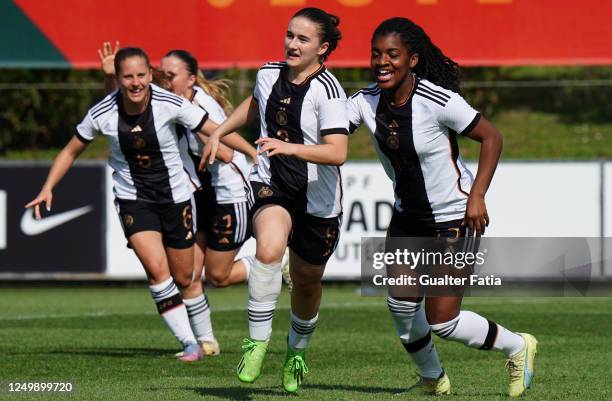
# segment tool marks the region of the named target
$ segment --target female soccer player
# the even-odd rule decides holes
[[[206,279],[216,287],[225,287],[229,285],[246,281],[249,271],[254,260],[253,255],[233,262],[240,248],[250,235],[249,207],[247,198],[250,194],[250,186],[244,177],[249,168],[244,153],[234,152],[230,162],[216,161],[198,174],[202,188],[194,193],[196,206],[196,225],[197,229],[194,265],[194,279],[189,287],[183,292],[184,298],[192,327],[205,355],[217,355],[220,351],[210,323],[210,311],[207,297],[203,292],[201,279],[204,265]],[[185,98],[207,111],[211,120],[219,124],[226,119],[226,112],[231,112],[231,105],[223,95],[224,81],[207,81],[198,67],[197,60],[186,50],[172,50],[161,60],[160,69],[169,79],[172,92]],[[185,131],[185,137],[188,141],[190,155],[195,166],[199,166],[202,152],[202,142],[195,136]],[[257,157],[257,150],[247,143],[243,148],[255,161]]]
[[[249,234],[248,206],[246,202],[246,195],[249,187],[242,173],[248,168],[244,155],[222,146],[223,154],[217,154],[217,161],[205,171],[196,173],[201,153],[201,140],[181,126],[177,126],[180,135],[179,148],[185,169],[198,187],[194,193],[196,208],[196,246],[194,250],[194,275],[191,285],[182,292],[192,328],[205,356],[214,356],[220,353],[219,345],[214,335],[210,316],[211,312],[201,281],[205,254],[208,254],[206,276],[213,285],[221,287],[245,281],[254,257],[246,257],[234,264],[234,258]],[[189,53],[183,50],[172,50],[162,59],[159,71],[154,69],[153,81],[176,94],[189,100],[209,113],[211,121],[222,122],[225,118],[225,111],[230,109],[230,102],[222,95],[227,83],[223,81],[208,81],[198,69],[197,60]],[[114,52],[109,42],[105,42],[98,52],[105,77],[105,90],[112,91],[116,86],[113,60],[120,43],[116,42]],[[255,159],[257,155],[255,148],[243,140],[237,144]],[[232,204],[233,199],[240,201]],[[211,251],[204,253],[207,248]]]
[[[321,278],[327,261],[337,245],[340,225],[342,193],[339,166],[346,161],[348,124],[345,93],[334,76],[327,71],[323,63],[336,47],[341,36],[337,27],[339,19],[317,8],[306,8],[297,12],[290,21],[284,42],[286,61],[266,64],[258,72],[253,95],[247,98],[210,137],[204,152],[204,161],[209,154],[214,156],[218,139],[244,125],[259,113],[261,125],[260,137],[256,142],[259,146],[259,162],[250,177],[255,199],[253,210],[254,235],[257,241],[255,262],[248,279],[249,293],[248,310],[250,339],[245,339],[244,354],[237,368],[239,380],[251,383],[258,378],[271,334],[273,314],[281,287],[281,259],[288,244],[290,250],[290,272],[293,283],[291,298],[291,324],[288,337],[287,357],[283,368],[282,383],[287,392],[296,392],[307,370],[304,360],[305,350],[317,323],[321,294]]]
[[[182,361],[191,362],[202,358],[202,352],[192,332],[186,310],[179,292],[191,285],[193,270],[193,252],[194,234],[192,224],[192,209],[190,200],[193,188],[180,156],[176,126],[180,124],[199,134],[211,133],[217,126],[203,109],[151,83],[152,71],[148,56],[140,48],[125,48],[117,51],[114,61],[118,89],[89,110],[82,122],[77,127],[77,133],[57,156],[40,193],[26,208],[34,207],[35,216],[40,219],[40,207],[43,203],[50,211],[52,200],[52,190],[66,173],[74,161],[93,139],[101,134],[108,137],[110,145],[109,165],[112,169],[117,208],[129,246],[134,250],[146,271],[152,296],[164,321],[183,346]]]
[[[371,45],[371,68],[377,83],[355,93],[347,102],[351,132],[364,122],[371,132],[374,146],[388,175],[393,181],[396,200],[393,215],[387,233],[387,237],[461,237],[483,234],[489,221],[484,198],[496,168],[502,147],[502,137],[495,127],[470,106],[459,94],[459,67],[434,45],[422,28],[405,18],[392,18],[381,23],[373,34]],[[530,385],[537,342],[532,335],[515,333],[473,312],[460,309],[462,297],[427,297],[425,311],[420,307],[422,298],[396,297],[389,296],[387,300],[400,340],[419,368],[421,379],[418,383],[429,393],[450,394],[450,381],[442,369],[430,335],[430,329],[441,338],[460,342],[472,348],[501,351],[509,358],[507,365],[510,376],[509,395],[518,397]],[[481,143],[478,171],[474,180],[459,155],[456,132]]]

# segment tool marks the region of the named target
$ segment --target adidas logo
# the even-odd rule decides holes
[[[281,101],[281,103],[289,105],[291,101],[291,97],[288,97],[284,99],[281,99],[280,103]]]
[[[193,237],[193,235],[191,231],[189,231],[186,236],[185,239],[186,240],[191,240]]]
[[[142,132],[142,127],[141,129],[140,125],[138,125],[131,129],[132,134],[133,133]]]
[[[225,237],[224,237],[220,239],[219,242],[221,244],[228,244],[231,242]]]
[[[392,121],[389,125],[390,128],[399,128],[399,127],[398,123],[394,120],[392,120]]]

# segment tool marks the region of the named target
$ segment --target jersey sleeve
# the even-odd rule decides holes
[[[214,100],[211,96],[202,96],[199,100],[199,105],[208,113],[208,117],[212,121],[220,125],[226,118],[225,112],[219,103]]]
[[[84,143],[88,143],[94,140],[96,136],[100,135],[100,129],[98,123],[93,119],[91,115],[91,111],[88,111],[84,118],[76,127],[76,137]]]
[[[263,78],[263,74],[264,74],[263,70],[260,68],[257,73],[256,75],[255,82],[252,95],[254,99],[257,103],[259,103],[259,99],[261,99],[261,86]]]
[[[357,128],[361,125],[362,121],[361,111],[359,101],[359,95],[347,99],[347,112],[349,123],[349,131],[351,134],[355,132]]]
[[[175,116],[175,120],[180,124],[186,127],[192,131],[192,132],[196,132],[200,130],[206,121],[208,117],[208,113],[201,107],[196,106],[191,103],[187,101],[183,101]]]
[[[338,91],[337,96],[328,96],[326,92],[319,92],[317,99],[317,106],[319,122],[320,134],[322,136],[333,134],[343,134],[348,135],[349,123],[347,113],[347,100],[343,89],[338,85],[335,87]]]
[[[462,135],[468,135],[476,125],[480,119],[480,113],[470,106],[461,95],[449,91],[450,98],[444,107],[440,111],[438,118],[440,123],[454,131]]]

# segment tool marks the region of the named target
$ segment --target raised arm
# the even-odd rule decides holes
[[[52,193],[53,188],[58,184],[70,168],[75,160],[86,148],[88,144],[74,136],[56,157],[53,162],[46,180],[38,196],[32,201],[25,205],[25,208],[34,207],[36,220],[41,218],[40,209],[40,205],[45,203],[47,211],[51,210],[53,194]]]
[[[114,64],[115,53],[116,54],[120,47],[119,41],[116,41],[114,51],[110,43],[111,42],[104,42],[102,48],[103,49],[98,49],[98,53],[100,60],[101,64],[101,68],[104,74],[104,90],[106,95],[112,92],[117,89],[117,85]]]

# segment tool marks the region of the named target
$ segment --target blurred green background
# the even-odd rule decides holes
[[[612,159],[612,67],[480,67],[463,69],[462,92],[468,101],[499,128],[505,137],[503,160],[589,160]],[[48,160],[53,158],[75,132],[75,127],[89,108],[103,97],[102,74],[99,70],[33,69],[9,70],[0,73],[0,159]],[[233,83],[230,98],[236,105],[251,92],[256,70],[232,69],[220,71],[207,71],[209,77],[229,78]],[[350,95],[371,82],[369,69],[334,69],[334,73]],[[362,127],[350,140],[349,159],[376,159],[367,130]],[[80,158],[84,159],[104,159],[107,155],[106,141],[102,138],[95,141]],[[461,153],[465,159],[478,159],[479,143],[462,138],[460,143]],[[257,134],[258,126],[251,126],[241,132],[246,137],[253,140]]]

